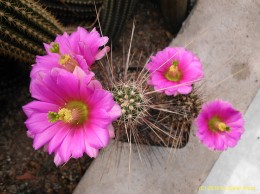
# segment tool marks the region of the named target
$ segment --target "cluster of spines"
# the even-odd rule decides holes
[[[50,43],[58,33],[62,33],[63,29],[62,25],[50,14],[37,3],[31,0],[0,0],[0,18],[1,22],[0,33],[1,37],[0,38],[1,43],[0,54],[9,56],[20,61],[31,63],[34,59],[34,55],[44,54],[43,42]],[[23,56],[18,55],[22,54]]]
[[[186,120],[190,122],[192,120],[197,117],[198,114],[201,106],[202,104],[202,100],[197,92],[198,91],[194,91],[187,95],[179,95],[175,97],[176,99],[176,105],[175,105],[179,110],[182,116],[180,116],[179,115],[178,120]]]
[[[115,100],[121,107],[122,112],[122,116],[123,120],[127,123],[127,122],[132,120],[132,121],[143,115],[144,110],[144,106],[143,106],[145,102],[144,95],[134,86],[130,86],[126,84],[122,84],[124,85],[119,85],[114,87],[112,90],[113,95]]]
[[[150,125],[155,125],[162,130],[156,131],[157,135],[151,132],[154,130],[150,130],[150,144],[155,145],[163,145],[161,146],[180,148],[184,146],[188,142],[190,131],[191,123],[197,116],[199,112],[202,102],[201,95],[198,89],[194,89],[190,94],[184,95],[180,94],[176,96],[167,96],[163,94],[154,93],[150,104],[151,109],[149,111],[151,116],[146,118],[151,121]],[[142,131],[139,131],[140,135],[146,137],[146,133]]]

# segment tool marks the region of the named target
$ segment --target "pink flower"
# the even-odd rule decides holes
[[[239,111],[235,110],[231,104],[225,101],[219,100],[214,101],[210,102],[204,104],[201,111],[196,120],[195,123],[198,128],[196,134],[200,141],[206,146],[210,149],[217,150],[225,150],[229,147],[234,147],[237,143],[241,136],[244,131],[244,121],[242,115]]]
[[[36,99],[23,107],[23,109],[28,118],[25,123],[28,129],[28,134],[33,140],[33,148],[38,149],[44,146],[47,151],[55,154],[54,161],[57,166],[65,162],[72,158],[79,158],[85,153],[91,157],[96,157],[99,149],[106,147],[109,143],[110,137],[114,137],[113,130],[112,121],[116,120],[121,114],[120,106],[116,104],[111,93],[103,89],[98,81],[92,79],[94,74],[85,74],[80,68],[76,67],[73,73],[57,68],[52,69],[49,73],[40,72],[31,82],[30,89],[32,96]]]
[[[99,33],[94,29],[90,32],[81,27],[78,27],[76,32],[73,32],[70,36],[66,32],[62,35],[58,35],[53,43],[49,44],[44,44],[47,54],[48,55],[42,56],[36,56],[36,63],[33,67],[31,74],[32,79],[39,71],[50,71],[53,67],[61,68],[65,69],[73,73],[74,68],[77,66],[81,67],[86,72],[92,64],[97,60],[101,59],[109,51],[109,47],[105,47],[100,50],[99,48],[105,45],[108,41],[108,37],[101,37]]]
[[[203,74],[202,67],[200,60],[194,55],[190,52],[182,48],[174,47],[176,48],[167,47],[162,51],[158,52],[155,56],[151,57],[151,61],[147,65],[146,67],[150,74],[149,75],[150,77],[147,84],[154,86],[154,89],[159,92],[163,92],[167,95],[187,94],[192,91],[192,84],[197,81],[203,78]]]

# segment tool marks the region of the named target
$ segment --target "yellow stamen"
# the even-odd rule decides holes
[[[60,57],[59,64],[60,64],[64,66],[68,63],[71,58],[70,55],[66,54],[67,55],[63,55]]]
[[[178,67],[178,61],[173,61],[172,65],[169,68],[165,74],[165,77],[167,80],[176,82],[180,80],[181,78],[181,72]]]
[[[59,120],[61,120],[65,122],[66,123],[70,123],[73,119],[72,115],[72,111],[66,108],[61,108],[63,109],[60,109],[58,113],[59,117]]]
[[[73,72],[76,66],[79,66],[78,62],[69,55],[70,54],[64,54],[66,55],[61,55],[59,62],[60,66],[61,65],[66,69],[71,72]]]
[[[222,131],[220,132],[228,131],[226,132],[230,131],[230,127],[228,126],[223,122],[222,121],[220,118],[215,116],[216,117],[212,117],[209,121],[208,126],[209,124],[209,129],[213,131]]]
[[[225,123],[221,122],[218,124],[218,129],[221,131],[229,131],[229,128]]]

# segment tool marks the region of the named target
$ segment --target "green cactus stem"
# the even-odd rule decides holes
[[[117,40],[121,33],[128,19],[132,13],[137,3],[137,0],[40,0],[46,6],[48,10],[54,14],[62,21],[64,25],[70,25],[81,24],[82,22],[91,24],[95,21],[97,16],[95,6],[98,12],[100,11],[100,15],[101,29],[104,35],[108,36],[113,43]],[[97,22],[95,26],[98,26]]]
[[[90,22],[91,23],[95,21],[96,17],[96,14],[95,5],[97,9],[101,9],[100,8],[104,0],[41,0],[40,2],[45,6],[47,7],[48,11],[49,11],[54,14],[59,20],[63,22],[64,25],[79,24],[83,21],[86,23],[86,22]]]
[[[114,42],[116,41],[122,32],[123,29],[125,25],[131,14],[132,14],[137,2],[137,0],[104,0],[104,3],[101,10],[101,27],[104,35],[106,35]]]
[[[34,61],[36,55],[40,55],[44,54],[43,42],[50,43],[58,33],[62,33],[63,29],[62,25],[49,13],[41,6],[37,3],[32,0],[0,0],[0,18],[1,22],[0,31],[0,40],[1,44],[0,49],[0,55],[4,55],[22,62],[30,63]]]

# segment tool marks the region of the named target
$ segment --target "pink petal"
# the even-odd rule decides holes
[[[192,87],[190,86],[180,86],[177,91],[181,94],[188,94],[192,91]]]
[[[71,141],[71,146],[70,150],[71,148],[72,157],[74,158],[78,158],[82,157],[85,150],[84,137],[85,139],[84,133],[84,129],[83,127],[81,128],[81,127],[76,129],[75,128],[73,137]]]
[[[98,80],[91,80],[88,85],[88,89],[89,88],[93,90],[102,89],[102,85],[101,84]]]
[[[66,161],[63,161],[61,157],[60,158],[59,154],[56,153],[54,157],[54,162],[56,166],[59,166],[65,162]]]
[[[38,149],[49,142],[57,132],[59,129],[60,128],[64,125],[62,122],[57,122],[55,123],[48,128],[41,132],[42,133],[35,134],[34,141],[33,140],[33,145],[34,149]]]
[[[25,122],[26,127],[27,127],[31,134],[35,134],[40,133],[46,129],[55,124],[48,121],[48,114],[46,113],[33,113]]]
[[[109,115],[113,121],[114,121],[120,117],[122,113],[121,108],[118,104],[115,104],[112,109],[108,112],[109,114]]]
[[[66,162],[70,159],[71,155],[71,150],[70,148],[73,136],[73,129],[72,127],[69,131],[69,132],[64,139],[59,147],[60,148],[56,151],[58,151],[59,155],[64,162]]]
[[[94,148],[99,149],[108,145],[109,141],[109,131],[106,129],[100,128],[99,126],[95,125],[89,125],[84,127],[85,131],[85,137],[87,140],[90,146]]]
[[[110,50],[110,47],[107,46],[105,47],[101,50],[95,55],[95,60],[99,60],[103,58]]]
[[[61,127],[49,142],[48,149],[49,154],[50,154],[56,150],[58,147],[58,150],[61,144],[68,134],[70,132],[71,128],[69,127],[65,124],[63,124],[65,125]]]
[[[114,128],[112,124],[110,124],[108,128],[109,132],[109,137],[111,138],[115,138]]]
[[[99,151],[97,150],[99,149],[96,149],[90,146],[86,138],[85,139],[85,150],[88,156],[94,158],[98,157],[97,156]]]
[[[59,108],[60,107],[55,104],[45,102],[37,101],[33,101],[22,107],[23,109],[23,110],[27,116],[28,117],[29,117],[34,113],[48,113],[50,111],[57,112]]]
[[[53,83],[52,82],[48,82],[46,83],[38,78],[39,79],[33,79],[31,82],[30,87],[30,91],[32,95],[32,97],[37,99],[41,101],[57,104],[64,104],[65,102],[63,98],[57,95],[54,89],[52,91],[53,85]]]

